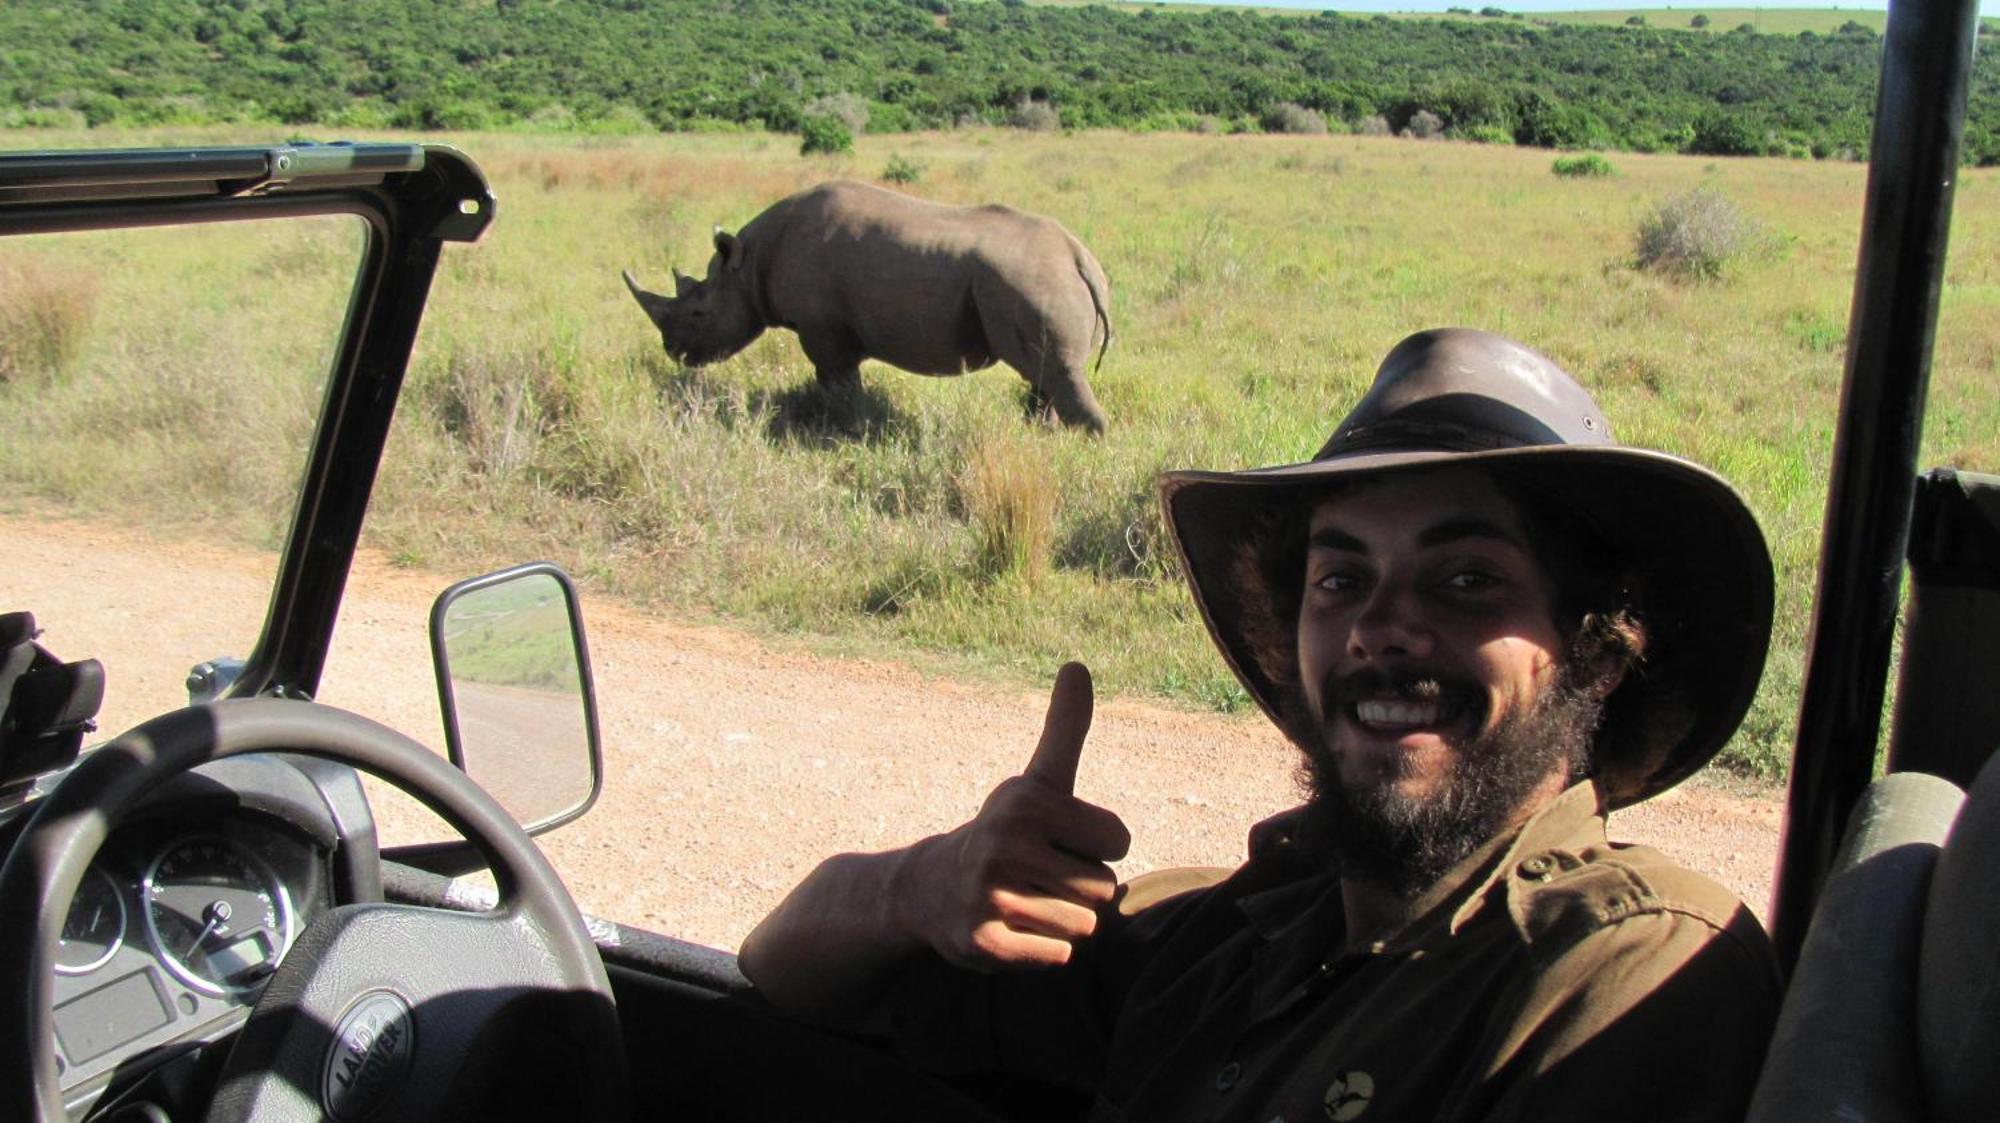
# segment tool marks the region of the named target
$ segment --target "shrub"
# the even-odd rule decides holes
[[[642,111],[631,105],[622,102],[613,104],[599,111],[596,115],[583,119],[578,126],[580,131],[598,135],[630,135],[657,132],[658,128]]]
[[[1607,177],[1613,175],[1615,170],[1612,164],[1604,157],[1595,153],[1587,153],[1579,155],[1559,157],[1553,162],[1552,171],[1557,176],[1571,178]]]
[[[1699,188],[1665,199],[1641,221],[1637,234],[1637,267],[1702,281],[1720,279],[1731,264],[1754,246],[1761,234],[1758,224],[1727,197],[1710,188]]]
[[[1512,146],[1516,143],[1511,130],[1497,124],[1483,123],[1457,127],[1447,130],[1447,136],[1454,139],[1477,143]]]
[[[1762,130],[1756,122],[1742,114],[1724,110],[1711,110],[1703,114],[1694,124],[1687,150],[1689,154],[1731,156],[1764,154],[1767,146]]]
[[[870,108],[866,100],[854,94],[845,91],[818,97],[806,102],[801,111],[805,117],[831,117],[841,122],[851,135],[858,135],[866,131],[870,118]]]
[[[1704,13],[1697,13],[1690,20],[1689,27],[1697,29],[1703,29],[1708,27],[1711,21],[1709,16]]]
[[[886,166],[881,174],[881,178],[889,182],[900,184],[909,184],[917,182],[922,176],[924,169],[922,163],[897,153],[892,153]]]
[[[98,292],[95,277],[83,271],[54,269],[31,262],[0,263],[0,382],[17,381],[32,375],[54,375],[74,359],[80,351],[95,314]]]
[[[1267,132],[1288,134],[1324,134],[1328,131],[1325,117],[1319,112],[1292,102],[1280,102],[1270,108],[1264,115],[1261,123]]]
[[[1035,131],[1056,131],[1062,128],[1060,113],[1045,101],[1024,100],[1016,104],[1010,113],[1007,122],[1010,126]]]
[[[1402,135],[1414,139],[1426,140],[1440,137],[1443,132],[1443,121],[1435,114],[1427,110],[1420,109],[1410,116]]]
[[[1647,26],[1647,21],[1645,16],[1641,14],[1635,14],[1628,17],[1624,22],[1626,26],[1643,28]]]
[[[829,154],[852,153],[852,136],[845,124],[836,118],[828,116],[814,116],[803,119],[800,129],[802,140],[800,152],[802,156],[822,153]]]
[[[1019,435],[1002,434],[984,437],[971,449],[959,481],[960,497],[967,516],[978,535],[978,565],[985,576],[1019,573],[1031,582],[1038,580],[1050,564],[1055,531],[1058,489],[1053,467]]]
[[[1386,136],[1391,134],[1392,130],[1386,118],[1380,115],[1374,115],[1354,121],[1353,127],[1354,134],[1369,136]]]

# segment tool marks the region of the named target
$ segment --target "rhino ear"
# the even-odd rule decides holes
[[[676,298],[685,299],[696,288],[698,283],[693,279],[683,274],[675,267],[672,272],[676,283]]]
[[[741,263],[742,248],[740,240],[735,236],[724,231],[717,227],[714,233],[714,246],[726,269],[734,269],[739,267]]]

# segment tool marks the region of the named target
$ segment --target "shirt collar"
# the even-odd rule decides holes
[[[1448,871],[1429,889],[1411,900],[1391,935],[1361,950],[1379,954],[1399,950],[1428,938],[1442,924],[1447,934],[1456,934],[1488,902],[1492,889],[1527,855],[1555,848],[1578,850],[1604,841],[1605,823],[1601,795],[1593,782],[1585,780],[1571,786],[1535,813],[1515,833],[1498,835]],[[1328,943],[1344,942],[1345,927],[1337,867],[1307,879],[1247,895],[1238,903],[1251,929],[1268,941],[1279,940],[1308,927],[1325,929]],[[1447,918],[1437,923],[1422,923],[1427,917]]]

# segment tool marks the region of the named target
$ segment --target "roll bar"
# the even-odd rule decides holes
[[[1911,516],[1939,298],[1977,24],[1977,0],[1893,0],[1888,11],[1843,387],[1820,555],[1820,566],[1774,898],[1773,938],[1787,970],[1796,960],[1822,882],[1836,852],[1847,818],[1873,774]]]

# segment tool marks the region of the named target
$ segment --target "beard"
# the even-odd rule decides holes
[[[1565,776],[1565,786],[1589,773],[1591,742],[1602,716],[1602,703],[1595,693],[1576,689],[1565,666],[1529,705],[1470,738],[1446,738],[1453,754],[1431,791],[1410,796],[1396,785],[1413,771],[1409,757],[1360,784],[1346,784],[1323,733],[1356,697],[1391,689],[1404,698],[1447,700],[1457,707],[1480,695],[1477,686],[1420,676],[1391,676],[1365,671],[1326,683],[1324,713],[1292,727],[1319,732],[1307,745],[1299,779],[1308,792],[1305,835],[1323,841],[1340,861],[1342,875],[1381,886],[1408,900],[1434,885],[1443,874],[1509,826],[1531,796],[1553,773]]]

